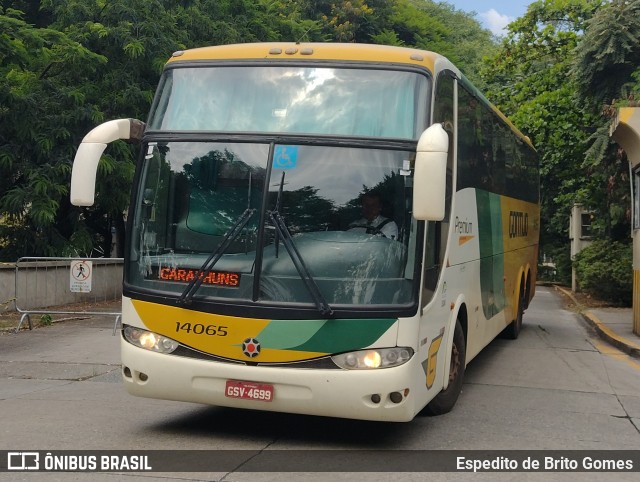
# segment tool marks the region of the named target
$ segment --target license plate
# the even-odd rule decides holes
[[[273,400],[274,396],[274,389],[273,385],[242,381],[232,380],[226,380],[225,397],[269,402]]]

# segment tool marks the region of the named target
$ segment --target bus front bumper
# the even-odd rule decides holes
[[[158,353],[135,347],[122,338],[121,347],[123,379],[126,389],[130,394],[142,397],[189,402],[248,409],[380,421],[410,421],[415,415],[415,397],[411,392],[412,367],[415,357],[407,363],[397,367],[374,370],[308,369],[238,365]],[[228,380],[264,384],[273,387],[272,401],[233,398],[227,395],[227,384]]]

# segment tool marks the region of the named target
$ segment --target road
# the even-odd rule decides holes
[[[546,288],[539,288],[533,303],[525,315],[523,329],[517,341],[496,339],[467,367],[466,380],[457,405],[451,413],[440,417],[419,416],[408,424],[385,424],[305,416],[247,411],[131,397],[120,385],[118,337],[112,336],[112,320],[107,318],[62,323],[28,332],[0,336],[0,450],[153,450],[157,449],[240,450],[402,450],[542,450],[640,450],[640,362],[615,350],[598,339],[576,313],[564,310],[558,294]],[[126,474],[126,480],[217,480],[230,481],[283,480],[278,475],[232,472],[210,473]],[[1,480],[120,480],[118,474],[56,474],[0,473]],[[363,474],[305,473],[303,480],[422,480],[425,474],[371,474],[362,479]],[[571,475],[599,481],[605,474],[546,474],[517,475],[553,479]],[[457,480],[464,474],[440,474],[440,480]],[[633,474],[616,473],[615,480],[634,480]],[[481,474],[494,480],[497,474]],[[515,474],[503,474],[508,481]]]

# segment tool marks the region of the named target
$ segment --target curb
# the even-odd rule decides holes
[[[578,308],[579,312],[583,319],[587,321],[590,326],[592,326],[600,337],[615,347],[627,354],[636,358],[640,358],[640,347],[615,333],[591,312],[585,309],[576,299],[571,292],[558,286],[553,287],[561,293],[571,299]]]
[[[640,358],[640,347],[633,344],[616,334],[596,317],[593,313],[586,311],[588,312],[581,313],[584,318],[593,326],[599,335],[601,337],[620,350],[636,358]]]

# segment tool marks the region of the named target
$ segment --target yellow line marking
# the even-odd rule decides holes
[[[595,347],[601,354],[609,356],[617,360],[625,363],[634,369],[640,371],[640,363],[635,361],[634,359],[625,353],[610,345],[605,342],[598,339],[593,339],[593,344]]]
[[[604,324],[596,317],[589,312],[583,314],[590,319],[596,326],[608,336],[614,339],[622,344],[628,345],[636,349],[640,350],[640,346],[621,337]]]

